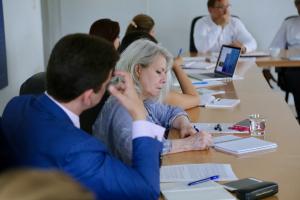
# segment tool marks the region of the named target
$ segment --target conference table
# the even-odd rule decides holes
[[[269,56],[265,57],[260,57],[256,58],[256,61],[255,61],[258,67],[265,67],[263,68],[270,67],[300,67],[300,54],[300,49],[292,49],[286,50],[282,49],[279,54],[278,57],[274,58]],[[299,59],[295,60],[288,59],[292,56],[297,56]]]
[[[162,164],[167,165],[198,163],[229,163],[238,178],[243,178],[252,177],[263,180],[276,182],[279,186],[279,190],[278,194],[266,199],[289,199],[293,200],[300,199],[300,127],[288,106],[281,95],[270,89],[263,77],[261,72],[254,61],[245,61],[238,64],[236,71],[237,75],[242,75],[245,79],[230,81],[225,85],[212,88],[213,89],[221,89],[227,92],[219,97],[238,98],[242,101],[238,106],[232,109],[213,109],[198,107],[187,110],[187,111],[192,122],[217,123],[232,123],[240,121],[246,118],[251,114],[257,113],[265,117],[266,121],[266,132],[263,139],[277,143],[278,145],[277,149],[272,152],[258,152],[238,157],[217,151],[212,148],[202,151],[194,151],[165,155]],[[177,138],[178,134],[175,130],[171,130],[170,138]]]

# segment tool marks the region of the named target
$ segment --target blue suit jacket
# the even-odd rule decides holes
[[[147,137],[136,138],[133,142],[133,162],[132,166],[127,166],[109,154],[106,147],[100,141],[81,130],[75,127],[64,111],[45,95],[38,96],[24,96],[16,97],[9,102],[4,111],[2,122],[3,133],[12,154],[16,160],[18,166],[25,166],[43,168],[57,168],[62,170],[72,176],[95,193],[98,199],[158,199],[159,195],[159,157],[162,146],[160,142],[154,139]]]

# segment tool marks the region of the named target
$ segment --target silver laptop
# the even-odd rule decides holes
[[[218,79],[231,78],[233,77],[236,66],[240,55],[241,49],[241,48],[231,46],[227,45],[223,45],[221,48],[216,64],[215,69],[213,73],[207,73],[189,74],[189,76],[196,79],[203,80],[209,79],[209,80],[213,79],[218,80]]]

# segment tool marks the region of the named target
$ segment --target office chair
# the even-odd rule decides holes
[[[19,93],[21,95],[31,94],[35,94],[35,95],[43,93],[46,89],[46,72],[40,72],[38,73],[33,75],[29,78],[21,85]]]
[[[289,95],[290,91],[286,83],[286,78],[285,74],[287,70],[292,69],[288,67],[276,67],[275,69],[275,73],[276,71],[278,75],[277,82],[277,84],[282,90],[286,92],[285,95],[285,100],[288,104]],[[298,17],[298,15],[291,15],[293,16],[289,16],[285,18],[285,21],[293,18]],[[288,49],[287,43],[285,49]]]
[[[12,156],[8,149],[8,145],[5,139],[3,133],[2,122],[2,118],[0,115],[0,164],[0,172],[1,172],[14,166],[14,162],[13,161]]]
[[[46,72],[41,72],[36,74],[35,74],[29,78],[21,85],[19,94],[21,95],[30,94],[37,95],[43,93],[46,89]],[[81,129],[89,133],[90,134],[92,134],[92,126],[94,123],[105,102],[109,95],[107,91],[101,100],[96,106],[85,111],[79,116],[80,118],[80,123]]]
[[[195,48],[194,37],[193,38],[195,23],[200,19],[205,16],[207,15],[201,15],[203,16],[198,16],[194,18],[193,19],[191,23],[190,36],[189,48],[190,52],[194,52],[196,53],[197,51],[196,46]],[[239,17],[235,15],[231,15],[231,17],[239,18]]]

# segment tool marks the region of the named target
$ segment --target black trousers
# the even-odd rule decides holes
[[[299,123],[300,121],[299,122],[300,112],[300,67],[296,67],[294,68],[288,68],[286,69],[284,74],[286,82],[286,85],[288,89],[292,94],[294,98],[295,106],[297,114],[298,120]]]

